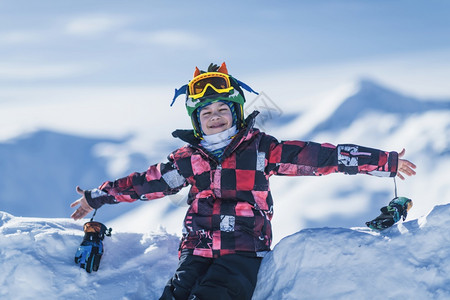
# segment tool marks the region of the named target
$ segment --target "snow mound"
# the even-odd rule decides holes
[[[450,205],[437,206],[425,217],[397,225],[380,233],[363,228],[320,228],[303,230],[280,241],[272,252],[265,258],[261,267],[254,299],[450,299],[450,218]]]
[[[380,233],[363,228],[319,228],[303,230],[280,241],[271,253],[264,258],[258,277],[258,283],[253,299],[450,299],[450,204],[436,207],[425,217],[397,225]],[[74,254],[82,239],[82,222],[74,222],[68,219],[23,218],[0,212],[0,299],[158,299],[167,281],[173,274],[177,265],[177,251],[179,238],[162,231],[155,233],[116,233],[104,239],[105,251],[99,271],[89,274],[74,264]]]
[[[104,243],[105,251],[98,272],[89,274],[74,263],[74,255],[83,238],[82,223],[63,219],[19,218],[0,212],[0,248],[0,299],[158,299],[168,279],[172,276],[177,264],[177,250],[179,238],[165,233],[140,234],[132,233],[113,233],[111,238],[105,238]]]

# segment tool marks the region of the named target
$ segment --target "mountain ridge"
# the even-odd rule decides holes
[[[102,143],[123,144],[127,139],[95,138],[85,137],[58,132],[47,129],[42,129],[34,132],[25,134],[0,144],[0,157],[4,158],[0,162],[0,208],[15,215],[33,217],[64,217],[70,215],[72,210],[68,205],[80,196],[75,191],[75,186],[90,187],[94,184],[99,185],[109,177],[107,169],[108,160],[95,154],[95,147]],[[102,214],[109,219],[116,216],[123,210],[127,211],[131,207],[123,207],[119,210],[114,210],[110,207],[104,210]]]
[[[355,92],[342,101],[328,118],[318,124],[307,134],[310,138],[319,132],[332,130],[333,131],[340,130],[347,127],[357,119],[369,113],[374,112],[393,114],[403,117],[418,113],[422,113],[433,110],[450,110],[450,98],[448,101],[440,100],[441,101],[420,99],[420,100],[413,96],[405,95],[382,85],[371,79],[360,79],[356,84]]]

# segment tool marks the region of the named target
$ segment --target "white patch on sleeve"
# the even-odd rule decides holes
[[[390,177],[391,173],[391,172],[380,171],[378,170],[373,170],[375,171],[368,172],[368,174],[379,177]]]
[[[347,146],[338,146],[337,153],[338,151],[338,164],[344,165],[348,167],[357,166],[358,166],[358,157],[347,155],[342,154],[342,152],[346,152],[351,154],[354,153],[358,152],[358,147],[356,146],[351,146],[345,145]]]
[[[235,218],[234,216],[226,215],[221,215],[220,218],[221,216],[220,230],[226,232],[233,232],[235,229]]]
[[[172,170],[162,175],[162,177],[167,184],[168,184],[170,188],[176,188],[182,186],[185,182],[185,178],[181,175],[179,174],[177,170]]]
[[[257,152],[256,170],[259,171],[264,172],[265,166],[265,159],[266,153],[264,152]]]
[[[108,194],[100,190],[95,188],[91,190],[91,197],[92,199],[107,195]]]

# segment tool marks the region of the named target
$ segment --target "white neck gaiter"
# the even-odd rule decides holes
[[[212,152],[218,149],[225,148],[231,141],[233,136],[236,135],[237,131],[236,125],[235,125],[230,128],[224,131],[215,134],[209,135],[203,135],[203,141],[202,139],[200,144],[207,150]]]

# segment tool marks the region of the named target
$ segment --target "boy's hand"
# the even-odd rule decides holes
[[[77,209],[71,216],[74,220],[78,220],[83,218],[85,216],[91,211],[94,209],[88,204],[88,203],[84,195],[84,190],[82,190],[78,185],[76,188],[77,193],[78,193],[83,196],[77,200],[70,205],[72,208],[78,205],[80,205]]]
[[[407,160],[401,159],[400,158],[404,156],[405,152],[405,149],[404,149],[399,153],[398,168],[397,175],[401,180],[405,180],[405,179],[404,175],[411,176],[416,175],[416,173],[414,170],[416,167],[416,165],[411,162]]]

